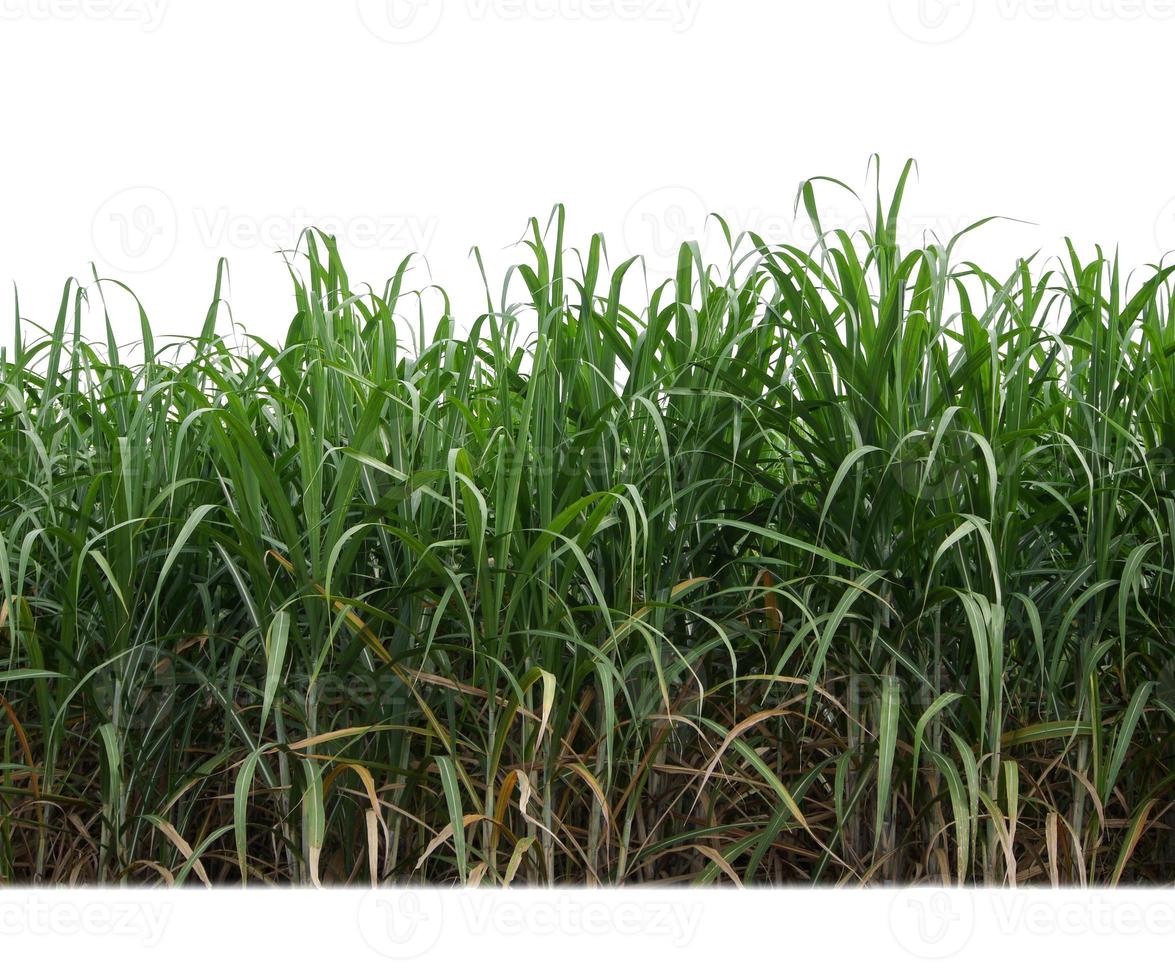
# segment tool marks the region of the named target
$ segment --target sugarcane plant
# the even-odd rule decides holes
[[[600,235],[578,251],[564,244],[564,209],[530,223],[523,255],[470,323],[410,287],[411,255],[379,289],[351,284],[335,238],[309,229],[287,259],[296,307],[282,343],[233,332],[222,262],[201,334],[178,342],[158,337],[140,305],[137,344],[120,349],[109,310],[127,287],[98,273],[67,282],[51,325],[17,315],[0,371],[0,881],[24,883],[869,883],[923,881],[965,884],[1170,882],[1175,874],[1175,330],[1170,265],[1129,273],[1104,252],[1020,261],[1000,277],[958,257],[982,219],[951,239],[904,248],[899,224],[911,163],[890,189],[865,196],[865,231],[822,227],[820,201],[849,191],[839,181],[805,181],[796,201],[818,233],[814,247],[765,240],[716,221],[727,249],[719,261],[683,241],[672,278],[646,286],[639,256],[612,265]]]

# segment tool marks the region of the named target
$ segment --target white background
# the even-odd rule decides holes
[[[319,892],[251,889],[217,891],[0,891],[0,935],[5,967],[52,964],[53,976],[126,976],[208,977],[210,969],[235,978],[277,975],[292,966],[299,977],[529,977],[586,980],[613,978],[836,977],[969,977],[1016,976],[1108,976],[1130,966],[1158,965],[1166,976],[1175,924],[1175,909],[1170,890],[1124,890],[1113,894],[1073,890],[966,891],[916,888],[860,891],[691,889],[422,891],[341,889]]]
[[[709,210],[775,238],[810,239],[806,220],[792,221],[796,188],[802,178],[828,173],[864,190],[870,153],[881,154],[883,180],[893,180],[907,156],[918,159],[920,178],[908,197],[906,242],[928,233],[946,238],[976,218],[997,213],[1036,223],[989,225],[968,238],[964,252],[1002,272],[1017,255],[1061,255],[1068,234],[1086,251],[1098,241],[1138,269],[1175,246],[1175,177],[1170,102],[1175,0],[390,0],[0,0],[0,277],[19,285],[23,315],[51,322],[67,275],[92,283],[90,265],[133,286],[159,332],[192,334],[203,322],[218,256],[231,260],[233,315],[249,332],[280,338],[291,316],[290,284],[277,249],[291,247],[306,222],[337,228],[356,280],[381,284],[409,250],[424,253],[411,283],[439,282],[452,294],[459,321],[468,322],[483,294],[469,248],[480,245],[494,280],[524,254],[509,247],[523,235],[527,217],[567,204],[572,242],[604,231],[613,261],[639,250],[660,275],[678,237],[715,237],[703,218]],[[861,216],[848,196],[824,194],[833,218],[860,225]],[[12,337],[12,295],[0,285],[0,345]],[[124,310],[114,324],[120,340],[137,335],[137,319]],[[86,332],[105,336],[99,319]]]
[[[512,260],[527,218],[567,204],[573,240],[604,231],[614,260],[639,250],[662,272],[675,236],[707,236],[705,212],[719,210],[737,226],[801,240],[811,231],[791,217],[796,186],[805,177],[828,173],[863,188],[869,154],[880,153],[885,180],[911,155],[921,167],[907,207],[907,241],[926,233],[946,238],[976,218],[997,213],[1036,223],[989,225],[972,237],[966,253],[997,268],[1024,254],[1058,255],[1068,234],[1083,250],[1100,241],[1137,269],[1175,246],[1175,189],[1170,102],[1175,0],[416,0],[56,0],[0,0],[0,277],[18,284],[24,316],[51,322],[67,275],[92,283],[89,264],[134,286],[159,332],[189,334],[200,329],[218,256],[231,260],[233,315],[248,331],[280,338],[291,312],[289,279],[275,250],[293,245],[301,224],[335,226],[358,277],[382,282],[408,250],[425,254],[414,281],[443,283],[466,322],[481,292],[469,247],[481,246],[494,277]],[[629,970],[695,968],[711,977],[730,965],[735,948],[777,971],[814,963],[864,971],[891,957],[917,972],[981,968],[995,941],[1012,943],[1019,967],[1082,965],[1095,972],[1116,965],[1106,929],[1088,904],[1050,920],[1052,898],[1036,897],[1035,914],[950,906],[942,899],[788,893],[733,904],[729,892],[693,896],[706,915],[690,943],[632,935],[608,912],[603,934],[549,921],[530,921],[538,946],[519,945],[511,919],[480,924],[446,907],[444,935],[424,953],[436,963],[515,973],[556,962],[561,976],[599,975],[619,956]],[[367,926],[356,894],[209,901],[189,894],[173,898],[170,925],[154,947],[98,921],[71,928],[68,909],[126,911],[106,897],[66,897],[66,919],[49,922],[27,897],[9,891],[0,906],[5,962],[126,965],[148,956],[180,975],[208,970],[200,952],[227,968],[272,968],[281,957],[319,974],[347,960],[386,973],[403,952]],[[1151,894],[1162,920],[1125,939],[1134,955],[1150,956],[1172,937],[1169,896]],[[844,195],[827,199],[835,217],[860,222]],[[0,345],[12,336],[12,297],[4,293]],[[134,337],[135,321],[117,321],[119,339]],[[148,927],[132,900],[131,927]]]

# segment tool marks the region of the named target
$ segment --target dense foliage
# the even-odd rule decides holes
[[[1003,279],[957,259],[958,240],[903,252],[896,244],[907,166],[890,201],[871,203],[867,234],[825,230],[814,250],[730,235],[731,261],[714,267],[683,243],[675,278],[646,291],[638,260],[610,268],[600,237],[581,253],[564,247],[562,210],[531,228],[526,255],[474,323],[425,322],[402,265],[379,292],[350,284],[333,239],[310,232],[290,267],[298,306],[282,345],[225,340],[221,269],[203,334],[177,347],[160,345],[144,312],[134,356],[81,330],[119,283],[67,284],[55,323],[42,330],[18,315],[13,343],[0,358],[0,881],[591,882],[1170,881],[1175,875],[1175,548],[1175,317],[1167,269],[1124,275],[1106,255],[1018,265]],[[798,199],[818,223],[815,181]]]

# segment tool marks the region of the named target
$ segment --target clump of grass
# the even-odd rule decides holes
[[[428,328],[400,267],[380,291],[352,287],[333,239],[310,232],[291,268],[297,307],[283,344],[222,340],[221,275],[201,335],[178,347],[158,347],[145,313],[134,361],[83,336],[82,320],[116,284],[67,285],[50,329],[17,318],[14,346],[0,358],[0,881],[49,882],[837,882],[1116,883],[1173,879],[1175,325],[1168,268],[1130,280],[1101,252],[1041,273],[1022,261],[1002,279],[956,258],[958,240],[902,252],[896,232],[909,165],[863,235],[825,229],[814,251],[744,235],[720,268],[683,243],[675,277],[632,308],[633,263],[609,268],[600,237],[579,254],[564,247],[562,211],[530,227],[529,253],[482,315],[460,332],[447,312]],[[819,229],[816,181],[799,195]]]

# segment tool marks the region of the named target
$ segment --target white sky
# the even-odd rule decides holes
[[[280,338],[293,311],[288,276],[274,249],[292,244],[299,226],[311,222],[338,224],[354,279],[383,282],[408,249],[423,251],[433,278],[452,294],[461,321],[478,311],[482,288],[468,249],[481,245],[493,278],[525,253],[510,251],[532,213],[545,218],[556,201],[569,207],[570,243],[586,246],[591,231],[605,232],[613,259],[641,250],[664,272],[666,243],[701,232],[705,211],[718,210],[735,224],[802,240],[811,230],[790,220],[796,187],[803,177],[828,173],[862,188],[869,154],[877,150],[891,180],[907,156],[917,157],[921,173],[907,200],[908,236],[927,228],[948,236],[977,217],[1001,213],[1037,223],[987,226],[964,251],[1001,274],[1018,254],[1060,252],[1063,236],[1120,247],[1126,264],[1137,267],[1175,245],[1175,172],[1169,107],[1175,0],[609,0],[187,0],[0,0],[0,133],[0,278],[19,285],[24,316],[52,320],[66,275],[90,281],[89,261],[134,286],[159,333],[194,333],[203,320],[219,255],[231,260],[233,315],[251,332]],[[12,297],[6,284],[0,297],[0,345],[12,338]],[[846,196],[829,195],[830,211],[857,223]],[[135,337],[137,321],[119,318],[119,339]]]

